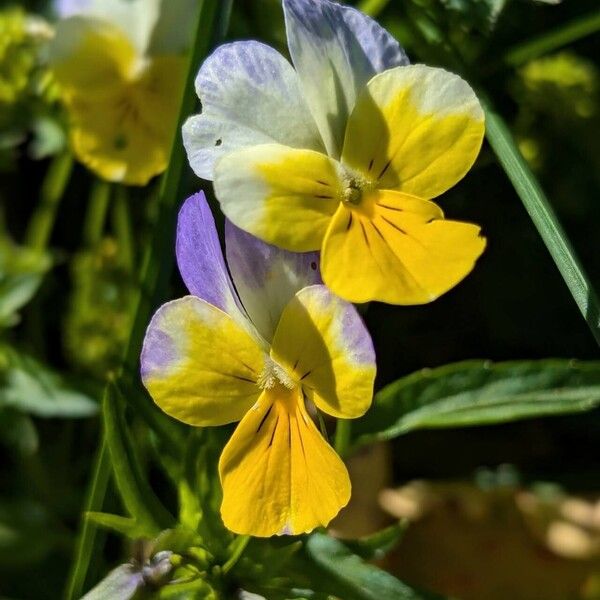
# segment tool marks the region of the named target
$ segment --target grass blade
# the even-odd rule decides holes
[[[517,147],[513,137],[502,117],[497,113],[491,101],[486,94],[480,91],[479,96],[486,115],[486,136],[502,167],[511,181],[554,261],[597,342],[600,346],[600,305],[597,294],[580,264],[567,236],[561,226],[541,187]]]
[[[162,180],[157,219],[144,256],[139,299],[134,304],[134,324],[131,330],[124,359],[125,373],[135,372],[141,343],[147,323],[156,304],[163,297],[173,266],[172,253],[174,226],[185,164],[185,154],[179,135],[181,124],[193,110],[197,101],[193,83],[197,69],[202,59],[223,36],[226,31],[233,0],[203,0],[199,12],[193,47],[189,57],[188,75],[179,115],[178,125],[174,138],[169,166]],[[69,600],[78,598],[86,579],[92,556],[96,527],[93,523],[83,519],[72,570],[65,597]],[[85,506],[87,510],[102,511],[106,485],[91,485],[94,490]],[[107,449],[103,446],[99,455],[103,460],[98,462],[93,481],[100,481],[110,467]]]

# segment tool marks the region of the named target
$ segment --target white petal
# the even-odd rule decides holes
[[[315,124],[303,99],[297,76],[290,64],[278,52],[261,43],[249,41],[231,43],[220,47],[203,63],[196,80],[196,89],[202,104],[202,113],[187,120],[183,128],[183,139],[190,164],[197,175],[205,179],[212,179],[215,162],[225,153],[247,146],[277,142],[291,147],[322,150],[323,146]]]
[[[330,156],[337,159],[341,152],[346,122],[360,91],[375,74],[389,68],[409,64],[406,55],[394,38],[373,20],[355,9],[325,0],[283,0],[289,49],[294,64],[302,83],[302,89]]]

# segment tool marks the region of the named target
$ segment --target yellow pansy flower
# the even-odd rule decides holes
[[[350,482],[346,468],[314,424],[310,411],[315,408],[340,419],[360,417],[371,405],[375,372],[375,359],[371,339],[355,308],[331,293],[321,282],[315,253],[295,254],[270,246],[226,222],[226,266],[208,204],[201,193],[189,198],[180,211],[177,236],[177,258],[181,274],[192,295],[167,303],[158,310],[148,328],[142,349],[141,368],[143,383],[158,406],[169,415],[192,426],[213,426],[240,421],[220,457],[219,472],[223,490],[221,513],[225,526],[236,533],[262,536],[303,533],[327,524],[350,499]]]
[[[49,47],[51,64],[70,118],[70,135],[73,151],[79,160],[104,179],[134,185],[143,185],[166,168],[177,118],[184,77],[185,63],[181,39],[186,40],[185,32],[179,31],[180,39],[162,32],[161,24],[166,7],[182,9],[180,0],[171,5],[155,0],[91,0],[76,2],[70,1],[59,2],[59,12],[64,18],[58,22],[54,39]],[[189,14],[179,15],[189,20]]]
[[[354,9],[324,0],[284,0],[288,44],[295,69],[275,51],[257,42],[238,42],[221,47],[202,65],[196,81],[204,112],[189,119],[184,128],[184,140],[191,165],[201,177],[213,179],[216,195],[226,216],[236,225],[270,243],[295,252],[320,250],[323,281],[339,296],[354,303],[375,300],[396,304],[420,304],[432,301],[465,278],[486,246],[478,226],[446,219],[440,207],[431,201],[457,183],[472,166],[480,149],[484,133],[484,114],[473,91],[463,79],[442,69],[408,64],[406,56],[389,34],[370,19]]]

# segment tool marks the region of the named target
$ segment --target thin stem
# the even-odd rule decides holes
[[[116,191],[116,196],[113,208],[113,223],[119,247],[119,256],[124,266],[132,273],[135,265],[135,251],[132,231],[130,209],[130,204],[126,187],[120,185]]]
[[[141,288],[138,299],[134,306],[133,324],[124,357],[123,366],[133,371],[137,362],[145,328],[156,304],[164,295],[173,266],[173,260],[164,258],[172,256],[174,222],[184,175],[185,155],[178,134],[185,118],[193,111],[196,103],[194,80],[197,67],[213,45],[223,36],[227,26],[232,0],[203,0],[198,17],[193,47],[188,64],[188,75],[180,109],[178,124],[173,135],[173,144],[169,166],[163,178],[158,205],[158,215],[149,239],[142,271]],[[90,563],[91,547],[95,534],[95,526],[91,523],[83,523],[71,578],[76,583],[68,587],[67,600],[72,600],[80,595],[81,588],[85,582]],[[103,458],[97,471],[101,474],[110,468],[106,449],[103,444],[100,454]],[[101,507],[106,489],[98,485],[94,494],[94,505]],[[121,382],[118,376],[116,383]],[[93,481],[99,478],[95,475]]]
[[[335,432],[334,445],[336,451],[343,459],[347,454],[349,449],[351,436],[351,421],[344,419],[338,419]]]
[[[65,592],[65,600],[75,600],[81,597],[94,550],[96,537],[96,525],[86,518],[87,512],[98,512],[102,510],[111,470],[110,462],[107,445],[103,437],[99,447],[83,510],[80,529],[75,550],[75,559],[72,565]]]
[[[72,155],[68,152],[55,156],[47,171],[40,192],[40,201],[29,223],[25,236],[26,244],[36,249],[43,250],[47,245],[54,226],[59,205],[71,176],[74,162]]]
[[[549,53],[599,31],[600,27],[600,9],[571,21],[539,36],[519,44],[508,51],[503,58],[503,62],[513,67],[519,66],[533,59]]]
[[[111,184],[103,180],[98,179],[93,182],[90,194],[87,210],[83,227],[83,238],[84,244],[88,247],[93,246],[99,242],[103,234],[111,193]]]
[[[223,566],[222,571],[223,575],[227,575],[235,565],[241,557],[249,542],[251,538],[247,535],[240,535],[232,542],[231,547],[231,554],[229,558]]]

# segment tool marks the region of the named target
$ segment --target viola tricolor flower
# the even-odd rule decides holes
[[[200,177],[212,180],[224,214],[239,227],[280,248],[300,252],[320,250],[323,281],[338,295],[352,302],[378,300],[396,304],[420,304],[430,302],[456,285],[469,273],[486,246],[478,226],[445,219],[441,208],[430,201],[456,184],[467,173],[479,153],[484,133],[484,114],[473,91],[463,79],[442,69],[410,64],[399,45],[379,24],[356,10],[327,0],[283,0],[288,42],[293,67],[273,49],[254,41],[229,43],[217,49],[201,67],[196,82],[203,113],[189,118],[182,131],[191,166]]]
[[[70,132],[72,149],[79,160],[104,179],[134,185],[143,185],[166,168],[179,108],[185,73],[184,51],[189,38],[185,32],[194,6],[190,0],[63,0],[56,5],[62,19],[57,23],[55,37],[50,46],[50,61],[70,117]]]
[[[220,458],[219,471],[223,490],[222,515],[225,525],[234,532],[259,536],[303,533],[328,523],[350,499],[350,481],[344,464],[322,436],[310,416],[310,406],[339,418],[354,418],[363,414],[371,404],[375,371],[375,359],[371,339],[354,306],[333,295],[320,281],[316,253],[296,254],[266,244],[227,222],[225,232],[227,267],[222,254],[214,222],[204,196],[200,193],[188,199],[180,211],[177,234],[177,258],[180,272],[191,295],[165,304],[157,311],[148,328],[142,350],[141,365],[143,382],[158,406],[172,417],[194,426],[214,426],[240,421]]]

